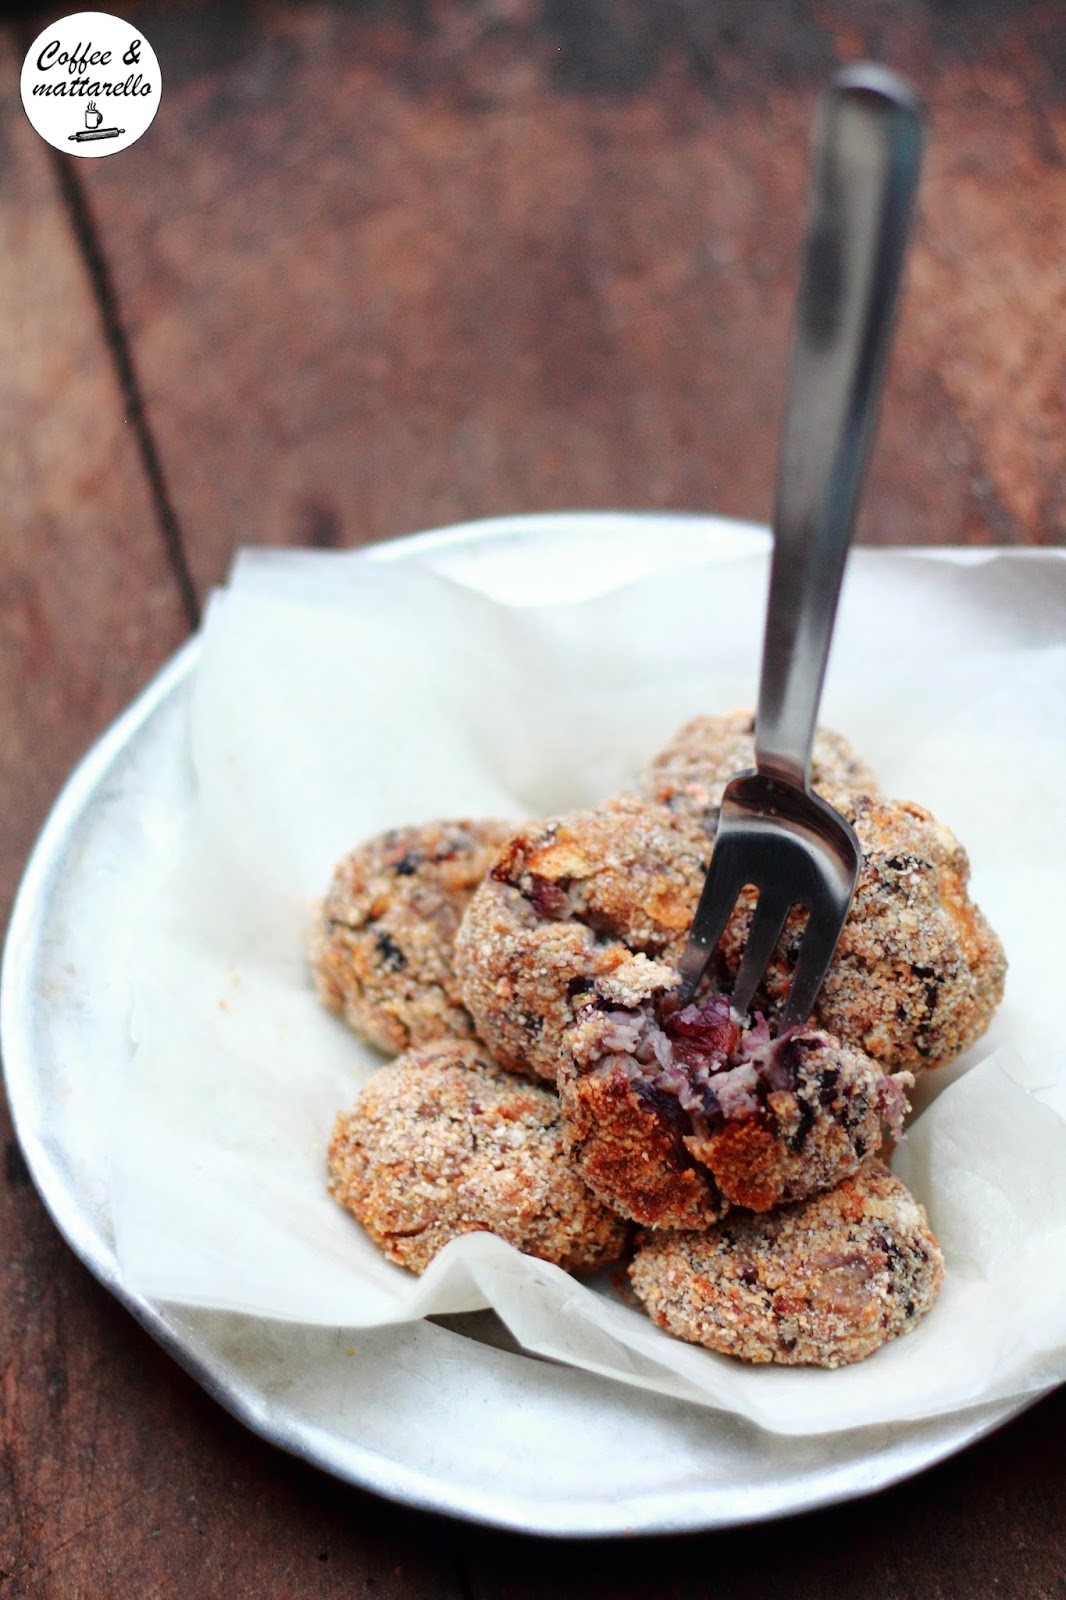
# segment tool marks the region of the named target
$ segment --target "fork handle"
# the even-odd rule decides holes
[[[816,139],[808,223],[776,492],[773,553],[756,731],[757,770],[806,788],[813,737],[862,472],[871,438],[918,178],[922,138],[916,98],[894,73],[866,64],[841,71],[823,100]]]

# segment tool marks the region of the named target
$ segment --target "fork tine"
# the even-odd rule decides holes
[[[761,892],[753,918],[740,967],[733,987],[732,1008],[738,1016],[747,1015],[753,995],[774,951],[790,909],[790,902],[767,889]]]
[[[804,931],[781,1021],[781,1029],[804,1023],[808,1017],[832,960],[842,927],[842,918],[836,929],[836,938],[825,925],[817,925],[812,914]]]
[[[737,896],[746,882],[735,852],[723,848],[720,838],[716,843],[687,944],[679,964],[681,979],[679,995],[682,1004],[687,1004],[695,993],[732,913]]]

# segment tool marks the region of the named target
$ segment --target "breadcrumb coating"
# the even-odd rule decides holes
[[[898,1133],[907,1108],[904,1090],[912,1081],[909,1074],[891,1077],[865,1055],[812,1028],[792,1028],[775,1040],[764,1021],[742,1028],[731,1016],[728,1000],[717,994],[680,1009],[676,997],[677,973],[638,956],[581,998],[582,1014],[570,1032],[558,1082],[574,1161],[591,1189],[621,1213],[648,1227],[697,1229],[724,1215],[733,1204],[761,1212],[833,1187],[881,1148],[883,1123]]]
[[[495,1059],[510,1069],[554,1082],[574,1012],[574,998],[637,952],[672,961],[679,957],[693,918],[709,861],[709,841],[696,825],[661,808],[626,796],[596,808],[528,825],[510,840],[470,903],[456,938],[454,961],[462,999]]]
[[[864,858],[855,895],[839,944],[811,1016],[816,1024],[888,1066],[912,1070],[943,1065],[974,1043],[984,1033],[1003,995],[1006,961],[1001,943],[968,892],[969,864],[966,853],[950,830],[919,805],[852,794],[840,807],[858,835]],[[802,936],[803,916],[792,913],[754,1004],[772,1018],[780,1013]],[[721,943],[722,984],[727,990],[738,969],[751,918],[751,894],[742,899]]]
[[[655,1322],[675,1336],[748,1362],[836,1367],[863,1359],[889,1340],[909,1331],[931,1307],[943,1281],[943,1258],[922,1207],[879,1161],[874,1158],[832,1192],[761,1216],[735,1212],[708,1230],[643,1235],[629,1271],[636,1293]]]
[[[573,1271],[592,1270],[617,1259],[627,1243],[627,1226],[588,1191],[567,1157],[558,1100],[550,1090],[507,1074],[473,1041],[446,1041],[417,1048],[380,1067],[348,1112],[338,1115],[328,1156],[330,1192],[360,1223],[388,1258],[419,1275],[450,1240],[479,1230],[493,1233],[526,1253]]]
[[[452,964],[452,946],[464,909],[514,826],[503,822],[458,820],[390,830],[355,849],[338,865],[314,930],[311,955],[316,991],[325,1005],[341,1014],[356,1033],[388,1054],[443,1037],[470,1037],[475,1030],[462,1004]]]
[[[811,783],[853,823],[864,853],[858,891],[810,1024],[773,1037],[803,933],[803,914],[791,915],[755,1001],[755,1022],[739,1026],[722,995],[707,991],[682,1009],[677,968],[704,884],[724,784],[755,759],[750,712],[690,721],[640,775],[640,794],[532,824],[450,821],[388,831],[352,852],[337,868],[315,932],[311,957],[318,996],[370,1042],[399,1058],[381,1068],[336,1125],[329,1151],[329,1188],[388,1258],[418,1274],[453,1237],[484,1230],[569,1271],[593,1270],[620,1258],[633,1220],[644,1228],[629,1274],[645,1310],[673,1335],[752,1362],[836,1366],[861,1359],[914,1325],[935,1301],[944,1261],[921,1207],[877,1159],[886,1129],[899,1132],[913,1070],[950,1060],[980,1037],[1002,995],[1006,963],[998,939],[969,895],[969,860],[953,835],[920,806],[880,799],[871,773],[839,733],[817,731]],[[728,994],[746,941],[754,895],[744,891],[708,976]]]
[[[644,767],[637,780],[637,793],[643,798],[688,816],[712,834],[716,827],[723,792],[729,780],[740,772],[754,767],[754,714],[749,710],[737,710],[721,716],[700,715],[687,722],[664,748]],[[879,789],[873,773],[842,734],[821,726],[815,732],[810,771],[811,786],[836,806],[840,795],[855,791],[876,795]]]

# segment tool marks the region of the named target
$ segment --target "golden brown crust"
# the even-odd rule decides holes
[[[549,1090],[506,1074],[476,1042],[445,1041],[415,1049],[378,1069],[349,1112],[339,1114],[329,1150],[329,1191],[362,1225],[386,1257],[419,1274],[450,1239],[487,1230],[529,1254],[574,1271],[594,1269],[616,1259],[626,1246],[627,1226],[591,1194],[575,1172],[566,1154],[557,1097]]]
[[[625,797],[593,809],[533,824],[516,834],[469,905],[456,940],[455,961],[463,1001],[495,1059],[510,1068],[554,1082],[573,1015],[572,998],[596,978],[607,975],[637,951],[671,960],[680,955],[708,866],[709,844],[699,828],[661,808]]]
[[[688,1137],[684,1142],[694,1158],[714,1173],[722,1189],[734,1204],[759,1212],[769,1210],[780,1200],[782,1185],[779,1169],[780,1136],[768,1125],[750,1121],[726,1125],[711,1138]]]
[[[452,946],[463,911],[513,826],[502,822],[457,820],[389,830],[355,849],[338,865],[314,930],[311,955],[316,990],[323,1003],[342,1014],[356,1033],[389,1054],[442,1037],[471,1037],[474,1026],[462,1005],[452,963]]]
[[[842,806],[862,845],[863,863],[852,907],[813,1014],[813,1022],[887,1065],[911,1070],[942,1065],[973,1044],[986,1029],[1002,997],[1007,963],[1000,941],[968,893],[969,865],[966,853],[950,831],[918,805],[853,795]],[[802,918],[792,915],[754,1003],[772,1016],[779,1014],[802,935]],[[722,941],[723,981],[727,988],[738,967],[750,921],[751,896],[742,899]]]
[[[562,1076],[560,1089],[571,1156],[579,1173],[593,1192],[620,1213],[650,1227],[693,1228],[704,1226],[728,1209],[711,1176],[685,1151],[685,1118],[677,1119],[675,1104],[638,1096],[625,1073],[618,1066],[581,1077]]]
[[[863,1359],[888,1340],[910,1330],[931,1307],[943,1280],[943,1259],[922,1207],[879,1161],[871,1160],[839,1187],[812,1200],[759,1216],[735,1212],[705,1232],[656,1233],[643,1236],[629,1271],[636,1293],[655,1322],[673,1335],[749,1362],[833,1367]]]
[[[636,782],[639,796],[688,816],[713,834],[724,789],[731,777],[754,766],[754,714],[748,710],[737,710],[721,716],[700,715],[687,722],[641,772]],[[878,789],[875,777],[844,736],[828,728],[817,728],[811,760],[811,784],[836,806],[839,794],[854,791],[876,794]]]

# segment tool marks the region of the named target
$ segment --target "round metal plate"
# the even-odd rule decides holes
[[[490,1313],[376,1330],[309,1329],[151,1304],[122,1282],[109,1221],[107,1143],[89,1112],[130,1050],[122,959],[132,916],[189,813],[194,794],[185,749],[185,719],[199,642],[186,645],[87,755],[60,796],[28,865],[12,917],[2,976],[0,1028],[7,1091],[18,1136],[38,1189],[61,1232],[89,1269],[217,1400],[260,1436],[350,1482],[407,1504],[528,1532],[590,1536],[710,1529],[783,1515],[875,1491],[946,1457],[1025,1408],[1015,1401],[896,1428],[867,1429],[813,1439],[779,1438],[727,1415],[665,1399],[524,1355]],[[690,556],[694,541],[728,550],[752,548],[765,531],[709,518],[574,514],[496,519],[376,546],[364,553],[368,561],[426,558],[491,585],[528,579],[529,590],[581,541],[596,541],[617,574],[634,575]]]

